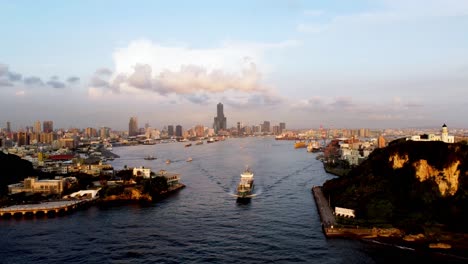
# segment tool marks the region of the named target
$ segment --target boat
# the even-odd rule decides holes
[[[166,164],[170,164],[171,162],[168,158],[166,161]]]
[[[319,143],[316,141],[311,141],[307,146],[307,151],[310,152],[317,152],[321,151],[321,147]]]
[[[190,157],[185,161],[190,162],[192,161],[192,158]]]
[[[193,145],[190,143],[189,143],[185,145],[185,147],[189,147]]]
[[[306,142],[302,141],[296,141],[294,147],[294,148],[298,149],[296,148],[305,148],[307,147]]]
[[[198,140],[200,141],[197,141],[195,145],[203,145],[203,141],[202,140]]]
[[[209,138],[207,141],[207,143],[214,143],[215,141],[215,139],[213,138]]]
[[[147,156],[143,159],[148,160],[155,160],[156,158],[154,156],[150,155],[148,156]]]
[[[244,172],[240,174],[241,178],[239,183],[237,187],[237,198],[240,199],[250,199],[254,188],[254,175],[252,171],[251,171],[248,166],[244,171]]]

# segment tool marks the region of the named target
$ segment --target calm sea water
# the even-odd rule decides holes
[[[126,205],[107,208],[92,207],[62,217],[25,219],[0,219],[0,263],[322,263],[397,263],[421,260],[425,254],[376,244],[344,239],[326,239],[322,232],[319,218],[310,189],[314,185],[321,185],[332,176],[324,172],[322,164],[315,159],[316,154],[307,153],[305,149],[294,149],[292,141],[276,141],[272,138],[240,138],[185,148],[183,143],[174,143],[114,148],[113,152],[122,157],[113,161],[115,169],[121,169],[125,166],[145,166],[156,170],[163,169],[181,174],[181,181],[188,187],[162,201],[150,206]],[[242,171],[248,164],[255,174],[255,196],[248,204],[238,204],[233,194]],[[149,154],[159,158],[151,161],[144,160]],[[186,162],[187,157],[192,157],[193,162]],[[171,164],[165,164],[166,159],[172,160]]]

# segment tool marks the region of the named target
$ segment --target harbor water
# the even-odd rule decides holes
[[[113,152],[121,157],[111,162],[115,169],[138,166],[148,167],[155,171],[162,169],[179,174],[186,188],[153,205],[122,205],[102,208],[94,206],[63,216],[51,218],[43,217],[28,219],[0,219],[0,263],[322,263],[397,263],[421,260],[423,255],[411,250],[348,239],[326,239],[323,234],[320,221],[311,191],[312,186],[321,184],[334,177],[325,172],[321,163],[315,159],[317,153],[309,153],[304,149],[294,149],[293,141],[276,141],[271,137],[229,139],[214,143],[184,147],[185,143],[174,143],[120,147],[114,147]],[[247,203],[236,203],[235,191],[242,172],[247,165],[254,171],[255,182],[254,197]],[[151,155],[158,159],[144,160]],[[172,163],[166,164],[168,158]],[[192,161],[186,162],[190,156]]]

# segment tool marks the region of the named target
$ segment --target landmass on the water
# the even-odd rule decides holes
[[[340,235],[357,235],[362,238],[383,237],[398,238],[404,242],[413,242],[413,244],[422,244],[428,248],[456,248],[464,253],[468,248],[468,182],[468,146],[462,143],[448,144],[441,142],[419,142],[402,140],[393,141],[388,147],[375,150],[368,159],[345,175],[328,181],[323,184],[323,192],[325,199],[321,204],[328,204],[335,209],[336,222],[333,228],[338,232],[339,227],[346,231]],[[325,223],[325,228],[332,227]],[[365,228],[370,232],[362,232]],[[363,235],[359,236],[360,231]]]

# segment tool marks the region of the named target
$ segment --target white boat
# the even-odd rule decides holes
[[[192,161],[192,158],[190,157],[185,161],[190,162]]]
[[[251,171],[249,167],[247,167],[241,175],[240,174],[241,178],[240,181],[237,187],[237,195],[238,199],[248,199],[251,197],[253,189],[254,189],[254,175],[252,171]]]

